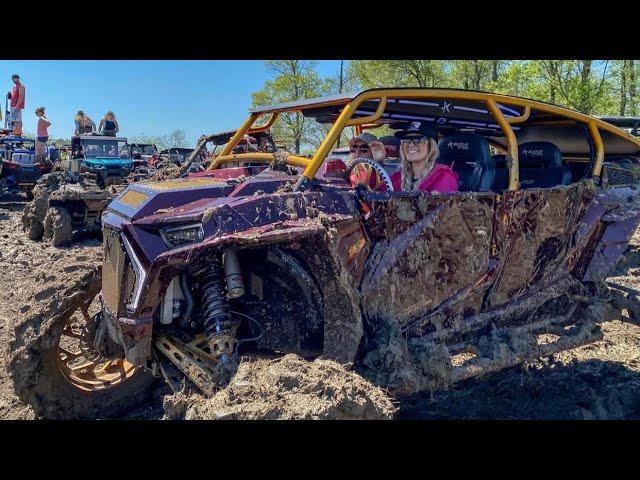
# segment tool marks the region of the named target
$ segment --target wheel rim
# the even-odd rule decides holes
[[[87,392],[93,392],[111,389],[123,383],[139,371],[140,367],[135,366],[123,358],[108,358],[96,351],[90,341],[87,323],[92,321],[89,312],[88,303],[69,317],[62,331],[58,346],[57,357],[60,368],[64,376],[74,387]],[[78,311],[82,314],[77,315]]]

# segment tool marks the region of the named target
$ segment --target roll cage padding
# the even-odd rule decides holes
[[[495,171],[494,161],[490,153],[489,142],[482,136],[475,134],[447,136],[439,141],[439,156],[438,163],[449,165],[459,175],[459,191],[491,191],[494,183]]]

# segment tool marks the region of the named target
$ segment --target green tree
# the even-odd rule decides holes
[[[169,134],[162,137],[163,142],[166,148],[175,147],[188,147],[189,145],[184,130],[176,129]]]
[[[498,83],[499,65],[494,64],[494,61],[478,60],[455,60],[447,63],[449,63],[449,86],[467,89],[478,90],[486,90],[494,77],[494,72],[496,78],[495,83]]]
[[[402,87],[437,87],[446,86],[447,80],[447,75],[445,71],[445,62],[433,60],[360,60],[350,62],[348,70],[351,77],[356,80],[361,88],[391,87],[395,86]]]
[[[540,62],[542,83],[546,86],[547,99],[552,103],[557,103],[587,114],[598,112],[610,111],[612,107],[613,82],[611,78],[610,61],[578,60],[545,60]]]
[[[190,145],[186,138],[185,130],[177,129],[170,133],[159,136],[156,136],[143,133],[128,138],[129,143],[145,143],[154,144],[160,150],[164,150],[173,147],[179,147],[186,148],[190,146]]]
[[[321,95],[323,90],[323,82],[319,77],[316,71],[317,62],[297,60],[266,61],[267,71],[271,77],[264,85],[262,89],[252,94],[252,102],[254,106],[296,101]],[[302,146],[308,146],[314,139],[314,131],[313,120],[305,117],[300,112],[281,114],[272,128],[275,138],[294,146],[295,153],[300,154]]]

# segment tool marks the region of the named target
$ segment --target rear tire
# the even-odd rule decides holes
[[[60,246],[71,241],[73,232],[70,213],[65,208],[61,207],[52,207],[48,209],[44,224],[44,237],[48,240],[55,246]]]

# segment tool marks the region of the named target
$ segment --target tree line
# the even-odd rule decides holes
[[[589,115],[611,115],[634,116],[638,114],[638,89],[639,63],[632,60],[370,60],[340,61],[338,71],[326,78],[321,78],[317,70],[318,62],[303,60],[279,60],[265,62],[269,78],[260,90],[252,94],[253,106],[300,100],[307,98],[378,87],[404,87],[459,88],[485,91],[530,98],[557,104]],[[309,153],[320,144],[328,127],[315,125],[298,113],[281,115],[273,128],[276,138],[287,143],[291,152]]]

